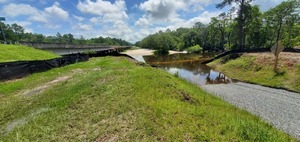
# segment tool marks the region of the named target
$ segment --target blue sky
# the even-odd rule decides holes
[[[201,22],[207,25],[210,21],[210,18],[217,16],[222,12],[227,10],[229,8],[220,9],[216,9],[215,5],[223,0],[0,0],[0,17],[4,16],[6,19],[5,23],[9,24],[16,23],[24,27],[26,32],[39,33],[46,35],[56,35],[57,31],[63,34],[71,33],[77,37],[83,36],[86,38],[99,37],[97,36],[121,38],[133,43],[140,40],[146,36],[154,33],[160,30],[164,31],[169,28],[169,29],[174,30],[180,27],[192,27],[195,22]],[[259,4],[261,8],[264,11],[281,3],[284,0],[257,0],[252,3],[255,4]]]

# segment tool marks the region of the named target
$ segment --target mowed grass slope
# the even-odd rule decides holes
[[[274,68],[275,56],[271,53],[250,53],[244,54],[240,57],[235,59],[230,59],[230,56],[225,57],[208,64],[210,66],[232,78],[235,78],[244,81],[273,87],[277,87],[284,88],[295,91],[300,92],[300,53],[292,53],[284,52],[279,55],[278,71],[276,74],[273,70]]]
[[[273,141],[297,141],[286,134],[276,129],[254,116],[204,92],[196,86],[191,84],[184,80],[175,77],[162,70],[135,63],[124,57],[103,57],[99,58],[93,58],[89,61],[54,69],[46,72],[34,74],[22,79],[0,83],[0,141]]]
[[[52,53],[36,49],[33,49],[35,48],[19,45],[10,45],[0,44],[0,62],[6,62],[22,60],[42,60],[54,58],[59,57],[59,56]]]

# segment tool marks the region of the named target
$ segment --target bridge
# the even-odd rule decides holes
[[[101,52],[106,53],[117,52],[121,52],[123,51],[131,48],[131,46],[115,46],[95,45],[76,44],[68,44],[50,43],[45,43],[27,42],[22,42],[24,43],[20,43],[20,44],[32,47],[43,50],[51,52],[55,54],[62,55],[80,53],[86,53]]]

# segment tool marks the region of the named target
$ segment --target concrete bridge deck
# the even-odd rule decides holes
[[[131,46],[112,46],[98,45],[94,45],[76,44],[67,44],[49,43],[21,43],[21,44],[39,49],[55,53],[55,54],[62,55],[79,53],[92,52],[121,52],[127,49],[131,48]]]

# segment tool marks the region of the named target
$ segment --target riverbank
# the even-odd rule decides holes
[[[134,50],[128,50],[125,52],[123,53],[125,54],[135,56],[139,55],[140,56],[153,55],[155,50],[145,49],[136,49]],[[180,52],[178,51],[174,51],[170,50],[169,53],[170,54],[184,53],[188,53],[185,51]]]
[[[268,52],[263,53],[256,53],[236,54],[227,56],[212,62],[208,64],[208,65],[232,78],[247,82],[278,88],[285,88],[289,90],[300,92],[300,53],[294,53],[284,52],[280,54],[279,62],[278,67],[279,70],[277,74],[273,71],[275,58],[273,54]]]
[[[123,57],[102,57],[100,58],[92,58],[90,61],[71,65],[41,73],[34,74],[22,79],[0,83],[0,141],[82,141],[297,141],[280,131],[275,129],[258,118],[223,101],[203,91],[195,85],[167,73],[162,70],[142,65]]]

